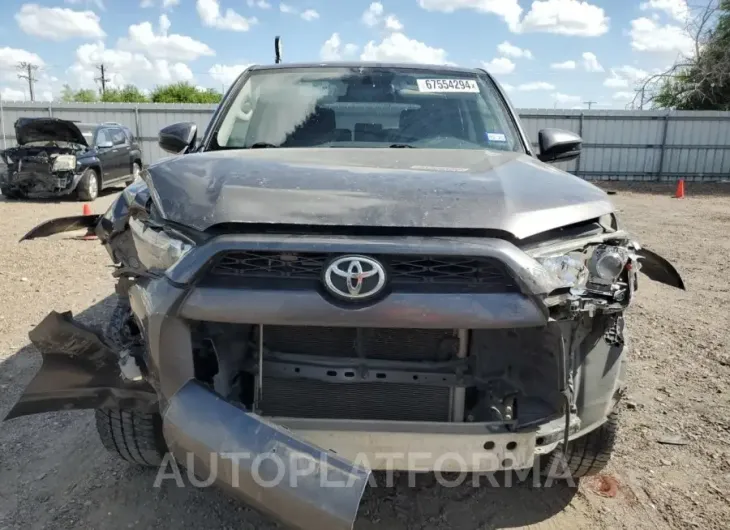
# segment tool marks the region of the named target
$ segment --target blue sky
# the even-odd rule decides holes
[[[487,67],[507,89],[517,107],[566,108],[582,107],[587,100],[596,102],[594,108],[624,108],[633,95],[637,81],[652,72],[672,64],[679,54],[692,52],[691,41],[684,32],[688,16],[686,0],[388,0],[373,2],[369,0],[118,0],[2,0],[4,15],[0,20],[0,96],[6,100],[28,99],[28,83],[18,78],[17,64],[23,60],[37,65],[36,99],[48,100],[58,96],[65,82],[75,88],[97,88],[98,65],[104,64],[112,84],[133,83],[145,89],[173,81],[189,81],[202,87],[225,88],[248,63],[273,63],[273,36],[282,35],[284,62],[352,59],[439,63]]]

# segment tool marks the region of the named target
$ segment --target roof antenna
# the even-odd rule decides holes
[[[281,63],[281,40],[280,36],[276,36],[275,39],[275,63],[277,64]]]

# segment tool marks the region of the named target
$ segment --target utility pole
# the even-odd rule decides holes
[[[588,101],[583,103],[588,106],[588,110],[591,110],[593,104],[597,104],[597,102],[593,101]]]
[[[105,66],[103,63],[96,67],[100,72],[100,76],[94,79],[101,83],[101,94],[103,98],[106,91],[106,84],[109,80],[105,75]]]
[[[644,108],[645,91],[645,87],[640,88],[642,89],[636,89],[635,91],[640,94],[640,102],[639,106],[640,110],[643,110]]]
[[[29,62],[20,62],[17,66],[17,68],[26,73],[22,74],[18,74],[18,78],[27,80],[28,82],[30,96],[30,100],[34,102],[34,84],[37,80],[33,74],[39,69],[38,65],[35,65]]]

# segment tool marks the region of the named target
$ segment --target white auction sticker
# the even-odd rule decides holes
[[[417,83],[419,91],[424,92],[455,92],[478,93],[479,89],[476,81],[467,79],[418,79]]]
[[[488,141],[492,142],[503,143],[507,142],[507,139],[505,134],[501,133],[495,133],[489,132],[491,133],[487,133],[487,135]]]

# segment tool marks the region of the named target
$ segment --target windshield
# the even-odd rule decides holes
[[[508,110],[492,82],[487,77],[465,72],[441,71],[430,69],[367,67],[355,68],[323,67],[254,71],[241,87],[223,116],[211,142],[211,149],[327,147],[404,147],[458,149],[489,149],[524,152],[524,148]]]

